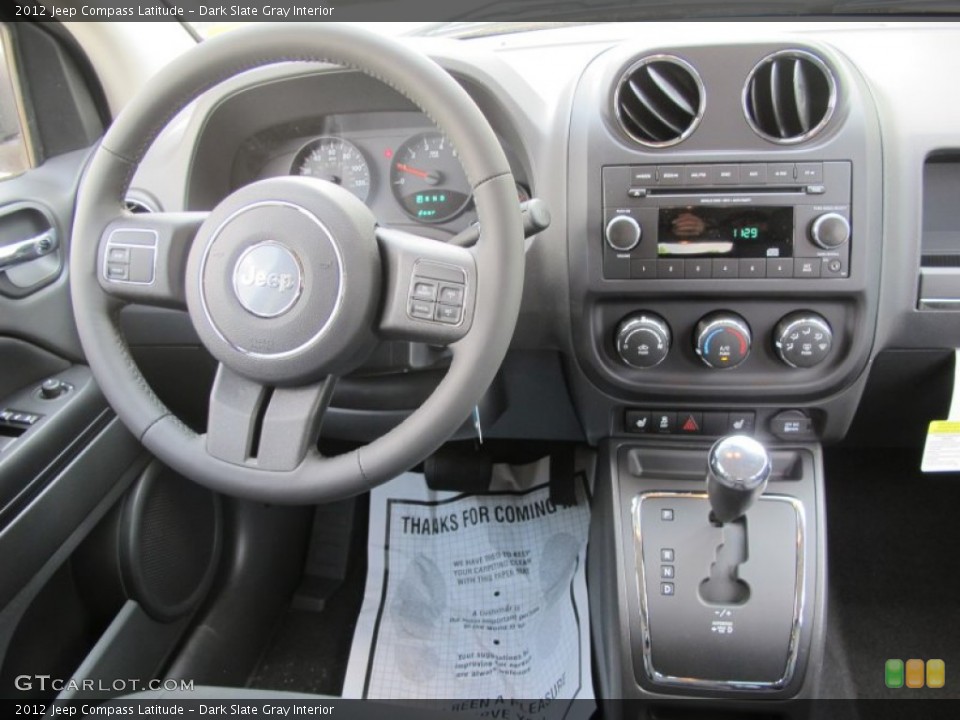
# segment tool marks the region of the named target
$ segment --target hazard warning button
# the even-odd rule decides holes
[[[680,413],[678,417],[678,430],[680,434],[692,435],[701,434],[702,430],[703,418],[702,413],[698,412],[691,412],[689,413]]]

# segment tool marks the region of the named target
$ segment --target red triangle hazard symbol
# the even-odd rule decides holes
[[[693,416],[692,415],[687,417],[681,428],[685,432],[696,432],[700,429]]]

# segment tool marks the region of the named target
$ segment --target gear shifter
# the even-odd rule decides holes
[[[770,458],[764,446],[752,437],[741,435],[723,437],[715,443],[709,451],[707,474],[707,491],[712,510],[711,520],[721,523],[730,523],[742,517],[765,489],[771,470]]]

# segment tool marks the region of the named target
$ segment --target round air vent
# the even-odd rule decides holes
[[[836,103],[836,83],[833,74],[823,61],[809,52],[798,50],[788,50],[775,53],[763,59],[750,73],[744,89],[743,102],[746,118],[756,133],[768,140],[782,144],[799,143],[817,134],[829,121]]]
[[[128,196],[124,201],[127,210],[134,214],[144,214],[156,212],[156,208],[150,203],[138,197]]]
[[[615,114],[621,127],[630,138],[646,146],[665,147],[681,142],[693,132],[702,118],[705,102],[705,92],[699,75],[688,63],[673,56],[659,55],[644,58],[632,65],[622,76],[617,86],[614,99]]]

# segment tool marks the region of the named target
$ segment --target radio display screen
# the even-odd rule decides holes
[[[659,211],[658,232],[658,256],[666,258],[675,257],[791,258],[793,249],[794,207],[773,206],[723,207],[697,205],[695,206],[661,207]]]

